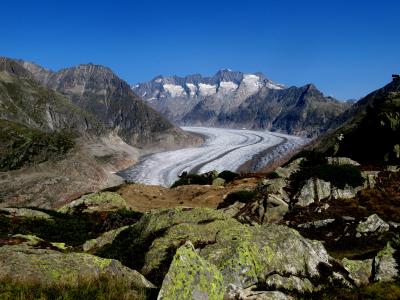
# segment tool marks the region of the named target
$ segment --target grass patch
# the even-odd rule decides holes
[[[46,132],[36,129],[30,128],[18,123],[5,120],[0,120],[0,171],[6,171],[18,169],[25,165],[40,163],[50,159],[62,156],[75,145],[74,140],[74,135],[70,132],[65,131],[51,132]]]
[[[81,280],[77,286],[72,286],[64,285],[61,283],[57,285],[44,285],[34,281],[28,282],[19,282],[9,279],[4,279],[0,280],[0,299],[10,300],[41,299],[46,300],[55,299],[72,300],[85,299],[133,299],[147,299],[150,297],[156,295],[150,295],[151,292],[145,289],[135,290],[133,288],[127,281],[114,279],[109,277],[103,276],[96,280]]]

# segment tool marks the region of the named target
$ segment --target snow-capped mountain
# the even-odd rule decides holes
[[[168,77],[158,76],[151,81],[135,85],[132,88],[135,93],[146,101],[154,108],[173,122],[180,125],[208,126],[236,128],[266,129],[311,137],[319,134],[330,128],[336,118],[351,105],[323,95],[314,85],[310,84],[300,87],[289,87],[273,82],[260,73],[242,73],[225,69],[218,71],[213,77],[204,77],[198,74],[184,77],[172,76]]]
[[[226,69],[218,71],[213,77],[207,77],[197,74],[184,77],[172,76],[158,76],[148,82],[138,84],[132,87],[135,93],[149,103],[154,108],[171,120],[175,122],[180,123],[187,113],[188,113],[200,102],[208,98],[214,100],[214,107],[216,111],[230,109],[241,104],[244,100],[258,92],[263,87],[274,89],[284,89],[283,85],[277,84],[270,80],[260,73],[251,74],[249,73],[236,72]]]

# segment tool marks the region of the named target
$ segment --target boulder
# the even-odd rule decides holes
[[[284,167],[279,167],[275,170],[275,174],[280,177],[283,178],[287,179],[294,173],[300,170],[301,164],[305,159],[304,156],[293,161],[286,166]]]
[[[227,289],[223,300],[239,300],[237,299],[244,300],[292,300],[293,298],[279,291],[262,291],[256,290],[252,287],[246,289],[230,284]]]
[[[373,261],[372,259],[360,260],[350,260],[346,258],[343,258],[342,263],[344,267],[349,273],[350,278],[351,278],[358,287],[360,286],[369,284],[369,280],[371,276],[372,272],[372,265]]]
[[[118,228],[104,233],[98,237],[94,239],[89,240],[84,243],[82,247],[85,252],[94,252],[99,250],[103,247],[107,245],[112,243],[117,236],[123,231],[129,227],[130,226],[125,226]]]
[[[0,213],[1,213],[9,217],[15,217],[37,219],[44,219],[48,220],[52,219],[50,215],[44,212],[37,210],[26,208],[15,208],[5,207],[7,208],[2,208],[0,209]]]
[[[357,162],[347,157],[328,157],[327,160],[328,164],[344,165],[348,165],[359,166],[361,165]]]
[[[376,183],[376,179],[378,178],[379,172],[380,171],[364,171],[360,173],[365,180],[364,183],[364,188],[369,188],[371,189],[375,187]]]
[[[296,202],[294,205],[304,207],[308,206],[313,203],[317,200],[319,201],[328,197],[331,195],[331,183],[317,178],[309,178],[299,192],[294,198]]]
[[[139,273],[124,266],[117,260],[101,258],[93,255],[82,253],[65,253],[58,251],[46,249],[42,249],[36,246],[34,247],[23,243],[16,245],[5,245],[0,248],[0,278],[7,278],[19,282],[31,282],[33,278],[38,284],[49,285],[77,286],[82,279],[90,281],[98,279],[101,275],[118,280],[126,280],[132,287],[132,291],[137,291],[145,289],[151,289],[155,287]]]
[[[225,289],[223,285],[223,280],[222,275],[216,267],[199,256],[196,252],[192,243],[188,241],[176,251],[174,258],[164,279],[157,299],[173,300],[186,299],[200,300],[207,299],[222,299],[224,294]]]
[[[380,233],[388,231],[390,227],[390,225],[381,219],[377,214],[373,214],[368,217],[365,222],[360,222],[355,230],[359,233],[358,237],[361,234],[376,233],[374,232]]]
[[[296,227],[301,228],[313,228],[311,227],[318,228],[323,227],[329,224],[334,222],[336,220],[334,219],[323,219],[325,220],[321,220],[311,221],[306,223],[300,224]]]
[[[334,199],[350,199],[355,197],[359,191],[363,189],[365,187],[361,186],[357,187],[352,187],[348,185],[347,185],[342,189],[338,189],[340,188],[334,187],[332,188],[332,192],[331,197]]]
[[[272,289],[284,289],[285,291],[294,292],[292,291],[303,293],[311,293],[314,289],[314,287],[310,280],[306,278],[300,278],[294,275],[284,276],[277,274],[273,274],[267,278],[265,282],[266,286]]]
[[[215,186],[224,186],[225,184],[225,179],[219,177],[217,178],[216,178],[212,181],[212,185]]]
[[[78,199],[73,201],[66,205],[62,207],[58,210],[59,212],[72,214],[75,212],[80,211],[88,213],[99,212],[103,212],[114,211],[122,209],[129,209],[129,207],[125,200],[118,194],[113,192],[101,192],[93,194],[86,195]]]
[[[393,257],[396,251],[391,245],[389,241],[385,248],[379,252],[376,256],[374,260],[373,266],[374,270],[374,281],[380,281],[385,282],[390,281],[394,281],[397,276],[399,275],[398,270],[398,266],[395,258]]]
[[[171,262],[173,253],[186,241],[191,241],[199,251],[199,256],[217,267],[222,275],[225,288],[232,284],[241,288],[247,288],[254,285],[264,286],[267,278],[275,274],[282,276],[282,288],[294,288],[293,280],[301,281],[302,287],[309,286],[308,279],[320,278],[319,283],[328,280],[327,276],[320,276],[320,268],[332,268],[330,258],[321,242],[309,240],[301,236],[297,231],[286,226],[272,224],[251,226],[245,225],[232,218],[227,217],[223,212],[204,208],[187,209],[183,208],[156,210],[144,215],[139,221],[124,232],[125,243],[110,250],[113,256],[118,259],[120,254],[122,258],[128,252],[130,258],[122,263],[129,265],[130,263],[141,262],[139,269],[143,275],[156,284],[161,284]]]

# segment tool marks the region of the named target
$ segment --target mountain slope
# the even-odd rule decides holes
[[[188,144],[196,139],[174,127],[170,122],[145,104],[131,89],[127,83],[122,80],[117,76],[108,68],[98,65],[89,64],[65,69],[55,72],[48,71],[32,63],[24,62],[23,64],[26,69],[31,71],[37,80],[51,89],[55,90],[65,95],[75,104],[84,110],[92,114],[106,128],[114,132],[129,144],[137,146],[144,146],[156,143],[162,143],[172,138],[171,145],[158,145],[172,148],[174,143]]]
[[[237,128],[243,127],[257,129],[267,129],[306,136],[314,136],[327,130],[337,116],[347,109],[350,105],[325,96],[312,85],[308,85],[300,88],[294,87],[286,88],[282,85],[273,82],[260,73],[248,74],[226,70],[221,70],[212,77],[203,77],[199,75],[191,75],[183,78],[175,76],[171,77],[158,76],[149,82],[134,86],[133,90],[149,102],[149,104],[169,119],[179,124],[213,126]]]
[[[400,79],[395,79],[384,87],[368,95],[355,104],[349,111],[344,113],[340,118],[347,121],[341,126],[334,131],[318,140],[311,148],[330,155],[347,156],[364,163],[375,163],[377,162],[400,163]]]

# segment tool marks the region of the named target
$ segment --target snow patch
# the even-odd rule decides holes
[[[238,86],[238,85],[233,82],[229,81],[221,81],[220,84],[219,91],[226,92],[234,91],[237,90]]]
[[[162,81],[162,78],[157,78],[159,79],[154,80],[154,82],[159,83],[163,82]]]
[[[164,90],[166,90],[172,97],[176,97],[185,95],[186,94],[184,89],[183,87],[179,85],[170,84],[167,84],[163,85]]]
[[[216,85],[212,85],[200,83],[199,86],[199,90],[201,95],[204,96],[208,96],[212,95],[216,93],[217,86]]]
[[[270,89],[273,89],[280,90],[284,89],[284,86],[280,84],[277,84],[271,81],[269,81],[266,83],[266,87]]]
[[[187,88],[190,90],[190,96],[195,96],[196,94],[197,88],[194,84],[190,83],[186,83]]]

